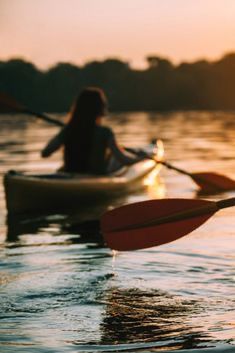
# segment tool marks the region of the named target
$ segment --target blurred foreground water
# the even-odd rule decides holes
[[[200,195],[192,179],[162,168],[161,178],[156,185],[146,190],[100,205],[97,200],[87,209],[82,208],[61,214],[37,215],[30,217],[7,219],[3,187],[1,183],[0,193],[0,352],[146,352],[235,352],[235,209],[231,208],[219,212],[200,228],[178,241],[159,247],[138,251],[113,254],[109,249],[102,246],[96,229],[78,229],[76,224],[85,220],[98,218],[108,207],[152,198],[175,197],[195,198],[200,197],[216,200],[235,196],[235,191],[210,195]],[[148,113],[118,114],[105,122],[112,126],[121,144],[132,147],[143,147],[153,138],[163,138],[167,161],[189,171],[216,171],[235,178],[235,114],[222,112],[174,112],[166,114]],[[41,160],[39,150],[58,129],[26,116],[6,116],[0,116],[1,129],[0,134],[0,176],[10,169],[38,172],[50,171],[59,167],[61,155],[57,153],[51,159]]]

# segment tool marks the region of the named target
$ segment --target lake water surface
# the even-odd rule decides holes
[[[220,211],[194,232],[172,243],[151,249],[113,254],[108,248],[102,246],[92,238],[84,238],[76,228],[76,224],[86,219],[98,218],[108,207],[153,198],[175,197],[196,198],[200,197],[216,200],[235,196],[235,191],[218,194],[200,195],[195,184],[190,178],[163,168],[158,186],[149,188],[101,206],[95,201],[89,208],[61,214],[37,215],[30,218],[8,220],[2,183],[0,189],[0,352],[28,352],[32,353],[67,352],[193,352],[235,352],[235,207]],[[167,161],[189,171],[218,171],[235,179],[235,113],[215,112],[173,112],[165,114],[143,113],[118,114],[105,122],[114,128],[120,143],[133,147],[143,147],[153,138],[161,138],[164,142]],[[39,152],[49,138],[56,132],[57,128],[30,117],[5,115],[0,117],[1,130],[0,135],[0,167],[1,181],[5,172],[11,169],[38,172],[55,170],[60,164],[60,152],[49,159],[41,159]]]

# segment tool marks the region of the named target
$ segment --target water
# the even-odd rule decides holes
[[[63,214],[38,215],[32,218],[17,219],[7,222],[3,189],[1,185],[0,199],[0,352],[28,352],[32,353],[63,352],[185,352],[235,352],[235,256],[234,207],[220,211],[201,227],[189,235],[170,244],[144,250],[114,254],[91,237],[87,240],[76,227],[76,223],[86,218],[95,219],[108,205],[92,205],[89,209]],[[166,157],[169,162],[189,171],[218,171],[235,179],[235,113],[213,112],[173,112],[168,114],[146,113],[136,113],[120,114],[106,122],[114,128],[120,142],[125,145],[142,147],[154,137],[161,137],[165,143]],[[1,116],[0,146],[1,176],[9,169],[33,171],[48,171],[60,166],[60,153],[47,160],[40,159],[39,151],[57,128],[24,116]],[[146,191],[142,191],[115,202],[126,203],[157,197],[182,197],[191,198],[202,197],[197,191],[197,187],[190,178],[163,168],[161,175],[161,186],[157,189],[153,187]],[[216,200],[235,196],[235,191],[221,194],[205,195],[207,199]]]

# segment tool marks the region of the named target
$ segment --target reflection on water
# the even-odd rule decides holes
[[[86,221],[82,221],[78,223],[73,223],[69,222],[65,216],[50,216],[27,219],[20,217],[14,216],[12,217],[8,216],[7,221],[7,227],[6,242],[12,243],[12,246],[26,246],[24,241],[22,245],[22,240],[25,239],[25,234],[36,234],[38,233],[43,234],[43,233],[47,234],[48,232],[53,233],[53,240],[55,237],[55,235],[61,235],[61,233],[68,233],[67,238],[70,243],[91,243],[96,243],[102,245],[104,244],[102,235],[100,231],[100,224],[99,219],[90,219]],[[35,236],[32,240],[33,244],[35,244]],[[45,238],[43,240],[45,243]]]
[[[149,342],[163,342],[171,340],[170,347],[175,349],[178,348],[195,348],[209,335],[204,333],[202,327],[194,327],[184,317],[195,315],[201,311],[200,303],[195,300],[182,300],[167,293],[156,290],[149,290],[147,291],[136,288],[124,289],[112,288],[105,298],[106,306],[105,316],[101,326],[102,328],[102,344],[112,344],[113,342],[122,343]]]
[[[112,207],[149,198],[178,197],[194,198],[201,197],[191,179],[172,170],[162,169],[160,183],[151,185],[146,189],[102,204],[94,200],[94,204],[71,211],[13,218],[6,215],[3,185],[0,189],[0,352],[78,352],[139,351],[158,352],[162,351],[197,352],[235,352],[235,347],[235,305],[234,208],[220,211],[198,230],[175,242],[159,247],[135,252],[119,253],[114,257],[111,251],[104,246],[99,228],[99,219],[102,213]],[[131,147],[142,147],[155,138],[164,139],[166,159],[173,164],[191,172],[202,171],[215,171],[235,178],[234,152],[235,148],[235,114],[221,112],[173,112],[162,114],[141,112],[121,114],[107,121],[114,129],[120,142]],[[14,169],[34,172],[54,170],[59,167],[61,155],[57,153],[49,160],[40,160],[39,151],[46,142],[58,129],[24,116],[1,116],[0,149],[0,176],[10,169]],[[216,200],[235,196],[233,191],[205,196],[209,199]]]

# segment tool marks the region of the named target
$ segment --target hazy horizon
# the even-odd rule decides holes
[[[220,0],[167,0],[163,2],[159,0],[121,0],[114,2],[107,0],[43,0],[36,2],[28,0],[0,0],[0,33],[1,37],[0,60],[4,61],[14,58],[20,58],[33,63],[40,69],[46,69],[60,62],[67,62],[80,66],[88,62],[96,60],[100,61],[110,58],[116,58],[129,63],[131,67],[139,69],[144,68],[146,56],[155,55],[167,58],[175,64],[182,62],[192,62],[203,59],[211,61],[217,60],[227,53],[235,51],[235,23],[234,18],[235,2],[231,0],[224,1]]]

